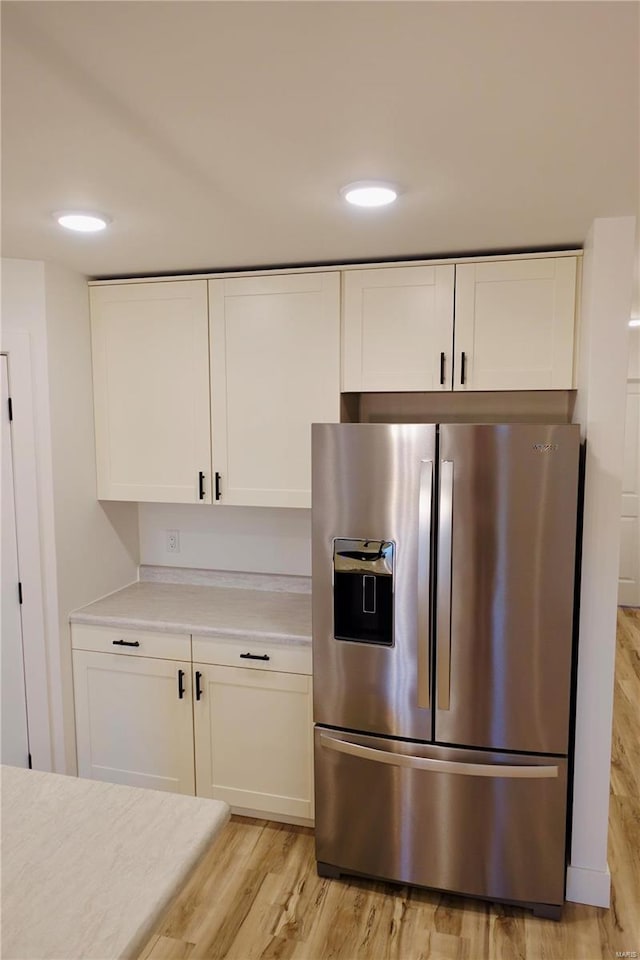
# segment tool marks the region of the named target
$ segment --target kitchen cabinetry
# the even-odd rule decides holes
[[[211,438],[209,404],[208,325],[206,280],[112,284],[90,289],[98,498],[115,500],[185,502],[211,502]]]
[[[279,816],[308,819],[313,818],[313,730],[310,646],[273,644],[256,646],[233,639],[211,640],[193,637],[194,675],[194,723],[196,752],[196,787],[198,795],[224,800],[236,809],[255,810]]]
[[[339,355],[340,337],[339,272],[214,279],[209,282],[211,345],[211,398],[214,470],[220,474],[220,503],[228,504],[292,507],[310,507],[311,499],[310,423],[318,421],[339,422],[340,415]]]
[[[261,643],[193,637],[186,636],[73,624],[72,637],[79,776],[225,800],[238,811],[254,815],[308,821],[313,818],[311,647]]]
[[[560,257],[461,264],[456,266],[455,333],[456,365],[454,375],[454,390],[511,390],[572,389],[573,383],[574,327],[576,278],[576,257]]]
[[[342,347],[342,388],[344,392],[385,391],[419,391],[450,390],[452,386],[454,285],[454,265],[387,267],[377,269],[344,271]]]
[[[194,772],[192,718],[190,641],[188,636],[155,635],[144,632],[118,631],[101,628],[78,626],[73,629],[73,660],[78,766],[79,775],[93,779],[186,794],[194,794]],[[152,649],[157,656],[141,655]]]
[[[573,257],[544,257],[455,264],[455,294],[453,265],[386,268],[344,271],[343,354],[343,391],[524,390],[573,388],[573,356],[577,259]]]

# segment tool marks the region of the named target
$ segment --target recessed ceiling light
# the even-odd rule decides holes
[[[640,317],[632,317],[629,321],[629,326],[632,327],[640,327]]]
[[[76,211],[61,211],[54,214],[55,218],[59,224],[67,229],[79,232],[96,232],[105,229],[110,220],[106,215]]]
[[[340,192],[344,199],[351,204],[367,207],[374,207],[386,205],[395,201],[398,195],[398,189],[394,184],[377,181],[357,181],[343,187]]]

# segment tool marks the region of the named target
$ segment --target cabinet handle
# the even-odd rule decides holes
[[[183,699],[185,691],[184,685],[184,681],[185,671],[179,668],[178,673],[178,695],[179,699]]]
[[[444,386],[445,380],[445,353],[441,351],[440,358],[440,384]]]
[[[215,472],[215,500],[217,501],[221,499],[221,490],[220,488],[221,476],[219,472]]]
[[[461,354],[461,385],[464,385],[466,381],[466,353],[463,351]]]
[[[196,701],[199,701],[201,699],[202,693],[201,683],[202,673],[199,671],[195,671],[195,683]]]
[[[243,659],[248,659],[264,661],[270,661],[270,656],[266,654],[262,655],[255,655],[251,653],[245,653],[238,656]]]
[[[128,642],[123,639],[119,639],[121,640],[116,640],[112,641],[112,644],[115,645],[131,647],[139,647],[140,645],[139,641]]]
[[[200,500],[204,499],[205,495],[204,486],[204,476],[205,476],[204,472],[200,471],[199,474],[199,498]]]

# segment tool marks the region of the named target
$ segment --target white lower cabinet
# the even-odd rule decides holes
[[[82,777],[224,800],[238,812],[284,820],[309,821],[313,819],[313,768],[311,652],[308,647],[280,645],[252,647],[236,639],[225,640],[193,639],[193,663],[189,635],[175,635],[74,624],[72,634],[78,773]]]
[[[178,661],[81,650],[75,650],[73,658],[78,764],[79,775],[93,779],[186,794],[194,794],[194,773],[190,662]]]
[[[311,677],[258,669],[195,663],[194,668],[194,718],[197,795],[223,800],[234,808],[308,819],[313,817],[312,726]]]

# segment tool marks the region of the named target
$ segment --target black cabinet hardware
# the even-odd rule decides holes
[[[9,422],[13,420],[13,412],[12,399],[10,396],[8,399]]]
[[[195,671],[195,683],[196,701],[199,701],[201,699],[202,693],[201,683],[202,673],[199,671]]]
[[[221,490],[220,488],[221,476],[219,472],[215,472],[215,500],[217,501],[221,499]]]
[[[461,384],[464,385],[466,381],[466,353],[463,351],[461,354]]]
[[[201,470],[199,473],[199,498],[200,500],[204,499],[205,494],[204,487],[204,474]]]
[[[444,386],[445,380],[445,353],[441,351],[440,358],[440,384]]]
[[[185,671],[179,668],[178,673],[178,695],[179,699],[183,698],[185,693],[184,682]]]
[[[139,641],[135,641],[131,642],[121,639],[112,641],[112,644],[115,645],[131,647],[139,647],[140,645]]]
[[[270,659],[269,655],[266,654],[262,655],[255,655],[251,653],[243,653],[245,654],[240,654],[240,658],[244,659],[248,659],[265,661],[269,661]]]

